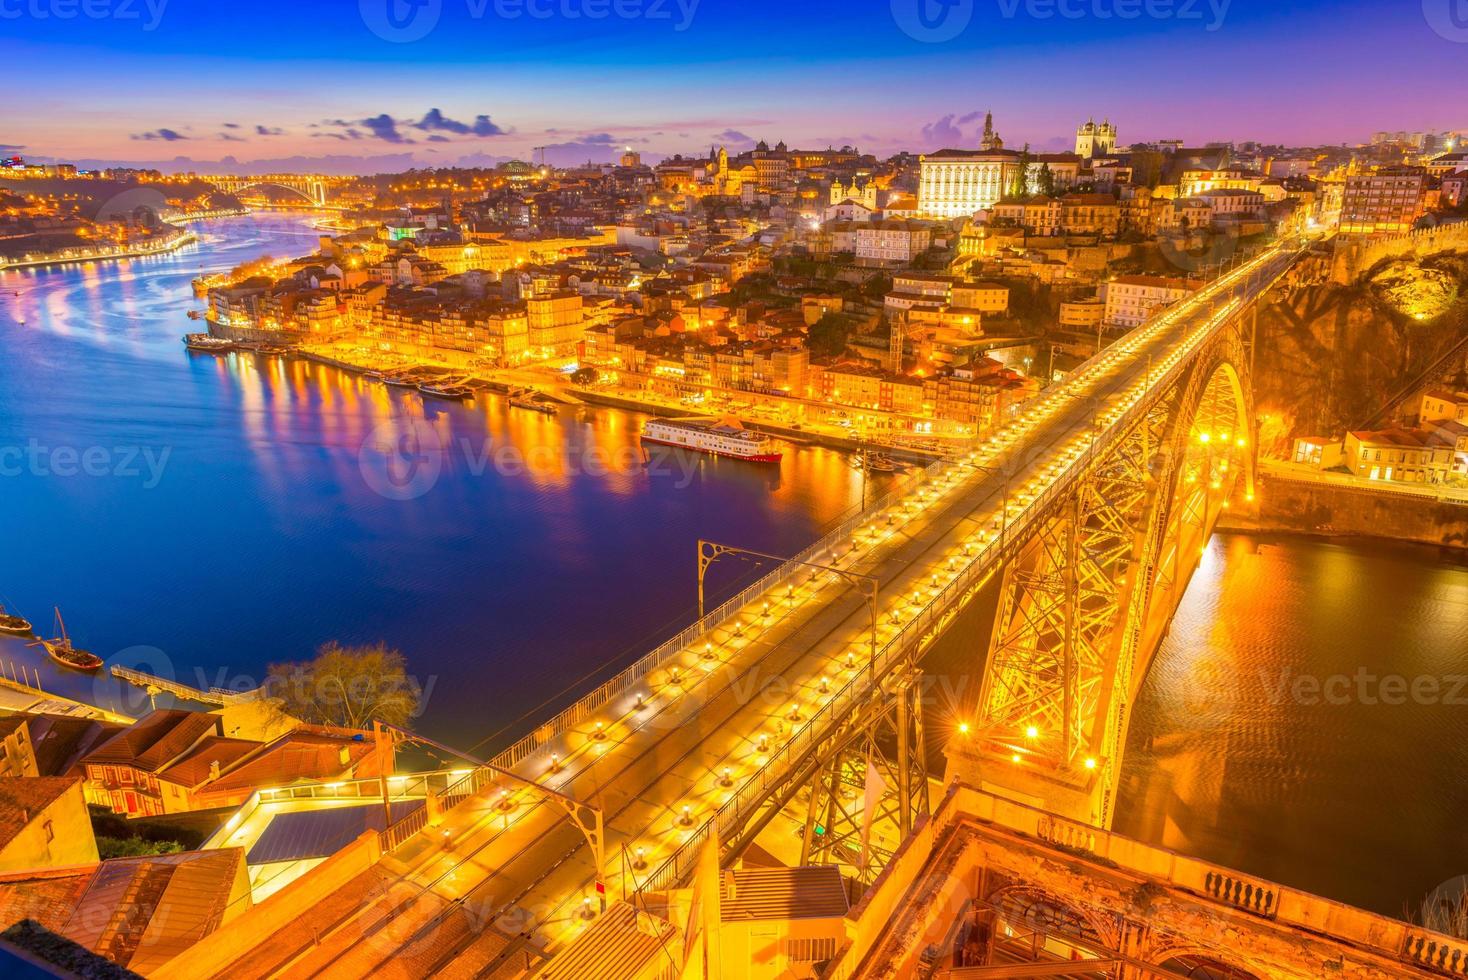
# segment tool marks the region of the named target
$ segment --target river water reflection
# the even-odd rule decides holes
[[[701,536],[778,554],[798,551],[862,500],[862,478],[844,454],[818,447],[786,445],[782,464],[766,466],[657,450],[644,465],[638,437],[643,416],[616,410],[566,409],[553,417],[515,408],[493,395],[467,405],[443,403],[304,360],[188,354],[181,345],[191,277],[257,257],[307,254],[316,235],[303,217],[272,216],[207,223],[199,247],[144,261],[0,274],[0,442],[23,455],[0,486],[7,541],[0,551],[0,596],[42,626],[59,603],[76,642],[109,659],[167,671],[196,686],[249,686],[270,662],[307,657],[322,642],[385,642],[402,650],[428,693],[421,729],[462,748],[476,744],[584,676],[644,652],[693,617],[696,604],[694,549]],[[40,670],[46,689],[92,697],[94,682],[59,670],[20,643],[4,641],[0,661]],[[710,574],[712,592],[725,594],[760,570],[732,560]],[[95,693],[109,703],[117,694],[104,678]],[[415,456],[430,441],[441,451],[425,462]],[[90,450],[94,469],[66,464]],[[402,435],[416,437],[405,456]]]

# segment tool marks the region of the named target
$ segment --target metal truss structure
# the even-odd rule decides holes
[[[887,674],[874,696],[861,703],[804,756],[771,791],[760,813],[723,844],[722,864],[729,865],[786,809],[801,807],[800,796],[808,791],[802,835],[802,864],[840,864],[855,878],[869,884],[887,863],[896,847],[910,834],[918,821],[930,812],[922,705],[924,688],[919,667],[913,664]],[[868,811],[868,770],[874,772],[874,791]]]
[[[1086,473],[1023,544],[1006,567],[973,727],[974,744],[986,782],[1012,788],[1017,796],[1097,826],[1109,826],[1132,700],[1211,534],[1242,476],[1253,496],[1252,409],[1239,375],[1246,358],[1236,325],[1203,350],[1190,370],[1087,466]]]
[[[869,885],[887,864],[898,845],[910,835],[917,820],[929,812],[920,674],[914,669],[894,679],[880,709],[870,713],[869,721],[835,744],[820,764],[811,783],[801,854],[801,864],[839,864],[854,869],[856,879]]]

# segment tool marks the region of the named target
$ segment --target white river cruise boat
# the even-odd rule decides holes
[[[754,462],[778,463],[782,458],[782,453],[776,449],[775,441],[769,435],[745,429],[736,422],[694,418],[654,419],[645,423],[641,438],[646,442],[676,447]]]

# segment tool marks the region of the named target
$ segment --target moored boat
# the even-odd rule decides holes
[[[23,636],[30,635],[33,631],[32,623],[20,616],[8,613],[3,604],[0,604],[0,634]]]
[[[43,639],[38,642],[58,665],[71,669],[89,673],[94,672],[103,666],[103,661],[92,653],[75,647],[68,636],[64,621],[57,607],[55,613],[59,636],[49,640]]]
[[[857,469],[862,469],[870,472],[893,473],[899,469],[899,465],[891,457],[881,453],[865,451],[853,458],[853,463]]]
[[[645,423],[642,434],[643,441],[754,462],[779,463],[783,457],[774,440],[766,434],[745,429],[736,421],[720,421],[703,418],[684,418],[680,419],[653,419]]]
[[[418,390],[424,395],[441,399],[462,401],[473,396],[474,390],[458,383],[439,383],[422,383],[417,386]]]
[[[553,415],[558,411],[553,403],[541,400],[533,389],[526,389],[522,391],[511,392],[508,399],[510,406],[537,412],[542,414]]]
[[[211,353],[225,353],[234,349],[236,345],[231,341],[208,334],[192,333],[184,336],[183,341],[186,347],[192,351]]]

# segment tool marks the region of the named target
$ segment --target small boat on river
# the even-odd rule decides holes
[[[192,333],[184,336],[183,341],[186,347],[191,351],[207,353],[226,353],[234,349],[236,345],[231,341],[208,334]]]
[[[54,662],[63,667],[87,673],[94,672],[103,666],[103,661],[92,653],[74,647],[68,635],[58,607],[55,613],[59,636],[49,640],[40,640],[37,644],[43,647]]]
[[[0,604],[0,634],[19,636],[27,636],[32,634],[33,630],[32,623],[20,616],[8,613],[3,604]]]
[[[461,384],[450,382],[439,382],[429,383],[425,382],[417,386],[419,391],[426,396],[447,400],[461,401],[473,397],[474,393],[473,389]]]
[[[533,389],[525,389],[521,391],[511,392],[508,399],[511,406],[548,415],[557,415],[557,409],[554,403],[542,400]]]

